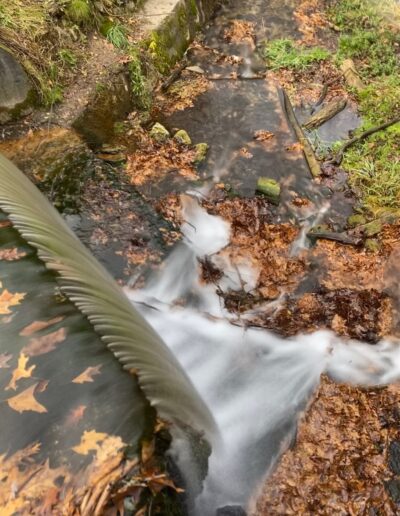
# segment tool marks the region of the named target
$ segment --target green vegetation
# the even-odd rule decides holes
[[[400,76],[399,57],[400,31],[392,22],[400,16],[400,6],[391,0],[336,0],[330,10],[331,21],[342,30],[339,40],[336,60],[339,64],[344,58],[352,58],[367,87],[360,91],[354,92],[359,104],[359,110],[363,118],[363,124],[356,134],[389,121],[400,115]],[[352,146],[345,152],[343,165],[349,174],[349,182],[359,199],[360,205],[367,215],[378,216],[388,212],[400,212],[400,159],[398,151],[400,147],[400,124],[396,124],[388,129],[374,134],[363,141]]]
[[[106,35],[107,40],[111,43],[117,48],[122,49],[126,49],[129,45],[125,28],[121,24],[117,23],[111,25],[109,29],[107,30]]]
[[[278,39],[270,42],[266,42],[262,53],[270,69],[275,70],[283,68],[288,68],[303,71],[313,64],[325,60],[329,58],[330,54],[327,50],[319,47],[308,48],[297,46],[291,39]]]
[[[132,46],[129,51],[131,60],[128,65],[131,82],[131,89],[140,108],[145,109],[149,109],[151,102],[151,95],[148,80],[144,74],[142,61],[140,52],[138,48]]]
[[[85,25],[89,24],[92,20],[92,9],[91,5],[88,0],[70,0],[67,4],[65,9],[65,13],[68,18],[74,22],[79,25]]]

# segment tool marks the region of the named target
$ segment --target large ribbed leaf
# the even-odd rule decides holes
[[[8,215],[14,226],[28,243],[37,249],[40,259],[51,269],[55,270],[61,278],[62,290],[88,318],[105,343],[127,370],[134,369],[138,376],[139,383],[146,396],[162,417],[178,424],[189,425],[197,430],[202,431],[210,438],[215,431],[214,421],[209,411],[186,374],[166,345],[139,313],[134,308],[115,281],[80,242],[64,222],[58,213],[31,182],[10,162],[0,154],[0,206]]]

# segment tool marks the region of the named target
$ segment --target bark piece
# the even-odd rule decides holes
[[[316,128],[320,126],[335,116],[345,108],[347,104],[347,100],[342,98],[338,100],[334,100],[328,103],[320,110],[316,113],[312,115],[309,119],[303,126],[306,130],[311,130]]]
[[[310,144],[298,122],[286,91],[283,88],[282,90],[284,102],[284,108],[288,118],[289,122],[293,128],[298,139],[300,144],[302,145],[304,155],[308,164],[311,173],[313,177],[317,177],[321,175],[321,170],[319,162],[316,158],[313,150],[311,144]]]
[[[345,59],[341,66],[341,70],[346,81],[349,86],[358,90],[361,90],[365,88],[365,86],[360,77],[357,71],[353,60],[349,59]]]

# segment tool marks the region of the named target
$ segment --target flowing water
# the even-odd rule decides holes
[[[200,280],[198,259],[211,255],[211,259],[220,264],[218,253],[229,241],[230,226],[221,218],[207,214],[193,198],[183,197],[185,223],[182,227],[184,240],[167,259],[162,270],[152,277],[144,289],[128,292],[129,297],[149,322],[164,339],[188,374],[215,417],[222,439],[214,445],[203,491],[196,501],[196,515],[211,515],[220,507],[238,505],[245,507],[251,495],[293,437],[297,421],[317,386],[322,373],[326,373],[336,380],[363,385],[380,385],[395,381],[400,377],[400,348],[394,343],[382,342],[375,346],[359,342],[341,340],[331,332],[323,331],[286,340],[264,330],[241,327],[231,323],[231,315],[222,306],[214,286],[204,285]],[[224,275],[219,285],[222,289],[231,288],[240,290],[244,282],[249,289],[256,280],[258,272],[250,267],[240,270],[225,262]],[[174,446],[173,453],[185,470],[184,452],[178,440]]]

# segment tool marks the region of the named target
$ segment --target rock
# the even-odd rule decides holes
[[[269,200],[275,204],[279,204],[280,198],[280,194],[281,190],[280,185],[276,180],[264,177],[260,177],[257,182],[256,190],[261,193],[265,195]]]
[[[365,86],[360,77],[356,69],[354,62],[350,59],[345,59],[342,64],[340,68],[346,81],[349,86],[354,88],[358,90],[361,90],[365,88]]]
[[[196,65],[192,66],[190,66],[186,67],[186,70],[190,71],[197,74],[204,74],[205,72],[202,68]]]
[[[375,239],[369,238],[370,239],[366,239],[365,244],[364,242],[365,249],[371,252],[377,252],[380,250],[380,246],[379,242]]]
[[[13,56],[4,48],[0,47],[0,123],[4,123],[8,121],[25,115],[31,112],[35,97],[34,89],[23,68]]]
[[[174,136],[174,139],[180,143],[188,146],[192,144],[191,138],[185,130],[180,130],[176,132]]]
[[[396,475],[400,475],[400,441],[392,441],[389,446],[389,464],[390,468]]]
[[[380,233],[382,229],[382,224],[379,220],[375,220],[370,222],[364,226],[364,233],[367,237],[371,237],[376,235]]]
[[[354,214],[347,218],[347,220],[348,226],[353,227],[359,226],[360,225],[364,225],[366,222],[366,220],[364,216],[360,214]]]
[[[195,149],[196,153],[195,154],[194,163],[197,165],[205,161],[208,151],[209,147],[207,143],[199,143],[195,145]]]
[[[157,122],[153,126],[150,132],[150,136],[155,140],[160,143],[166,141],[170,136],[170,134],[168,130],[161,124]]]
[[[216,516],[246,516],[246,512],[245,511],[241,506],[236,505],[232,505],[230,506],[226,506],[217,509]]]
[[[385,481],[385,486],[390,496],[395,503],[398,504],[400,503],[400,480],[398,479],[393,479],[386,482]]]

